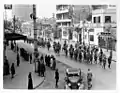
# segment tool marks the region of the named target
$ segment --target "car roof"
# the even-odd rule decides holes
[[[73,68],[69,68],[65,70],[67,71],[66,72],[69,74],[75,73],[79,73],[80,71],[80,69]]]

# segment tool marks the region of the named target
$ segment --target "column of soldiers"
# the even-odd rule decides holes
[[[108,68],[112,67],[111,66],[112,56],[111,55],[107,58],[105,54],[103,52],[101,48],[99,52],[99,49],[97,47],[93,46],[92,47],[90,46],[82,45],[78,44],[74,46],[76,47],[73,47],[72,43],[69,47],[68,44],[67,45],[66,40],[63,45],[62,50],[63,51],[65,52],[66,57],[69,55],[71,59],[75,59],[75,60],[80,62],[84,62],[88,64],[98,64],[103,65],[101,66],[105,69],[107,61],[108,63]],[[53,48],[58,47],[57,45],[58,44],[54,42],[53,46],[54,44]],[[59,51],[60,53],[60,48]]]

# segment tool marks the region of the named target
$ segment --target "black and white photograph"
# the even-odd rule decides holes
[[[52,5],[47,3],[42,5],[36,4],[9,4],[4,4],[3,15],[3,69],[3,90],[9,89],[32,90],[50,89],[57,90],[116,90],[117,84],[116,77],[117,79],[117,40],[117,5],[113,4],[84,4],[86,5],[80,4],[54,4]]]

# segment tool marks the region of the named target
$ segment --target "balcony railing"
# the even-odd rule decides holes
[[[59,13],[65,13],[70,11],[66,8],[64,9],[60,9],[56,11],[57,15]]]
[[[91,25],[90,23],[88,27],[97,28],[101,28],[106,27],[111,25],[111,27],[117,27],[117,24],[115,23],[91,23]]]
[[[71,22],[71,19],[59,19],[61,20],[56,20],[56,22]]]

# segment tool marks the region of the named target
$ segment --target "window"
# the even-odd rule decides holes
[[[105,23],[111,22],[111,16],[105,16]]]
[[[100,23],[100,15],[98,18],[98,23]]]
[[[94,36],[92,35],[90,35],[90,41],[94,41]]]
[[[96,23],[96,18],[95,16],[93,22]]]

